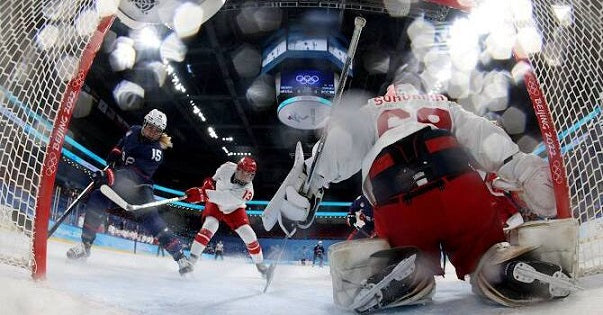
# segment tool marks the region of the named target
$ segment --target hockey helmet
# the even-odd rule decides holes
[[[246,156],[241,159],[237,164],[237,166],[235,174],[235,178],[240,184],[245,185],[253,180],[257,169],[257,165],[255,160],[253,158]]]
[[[155,140],[159,138],[167,126],[167,118],[165,114],[157,109],[153,109],[144,117],[143,128],[143,135],[148,138]]]

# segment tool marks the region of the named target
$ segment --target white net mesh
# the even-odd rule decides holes
[[[542,52],[530,57],[531,62],[551,112],[556,129],[561,133],[559,137],[570,189],[571,214],[581,223],[580,232],[579,265],[581,274],[603,272],[603,212],[602,208],[603,194],[603,132],[601,114],[601,103],[603,99],[603,53],[602,49],[603,37],[603,3],[599,0],[554,0],[534,0],[533,5],[533,14],[543,37]]]
[[[33,225],[37,206],[42,168],[50,136],[68,83],[77,72],[83,51],[100,22],[93,0],[70,1],[64,0],[1,0],[0,5],[0,262],[30,268],[36,267],[32,257]]]

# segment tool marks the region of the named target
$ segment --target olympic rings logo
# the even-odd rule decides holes
[[[296,76],[296,81],[301,84],[304,85],[313,85],[319,82],[319,77],[316,75],[303,75],[301,74]]]
[[[563,169],[560,161],[557,160],[553,162],[552,167],[552,179],[557,183],[563,183],[563,176],[564,178]]]
[[[47,176],[52,176],[52,174],[56,173],[58,165],[58,158],[55,152],[50,152],[48,157],[47,158],[46,168],[45,172]]]

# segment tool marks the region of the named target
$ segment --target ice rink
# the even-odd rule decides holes
[[[176,263],[169,258],[125,253],[93,247],[92,256],[84,263],[67,262],[65,251],[73,244],[51,239],[49,244],[47,281],[37,282],[30,280],[28,271],[0,264],[0,314],[237,314],[352,314],[336,307],[332,301],[331,283],[328,266],[322,268],[297,265],[278,265],[273,283],[266,294],[261,294],[264,282],[252,264],[234,258],[217,261],[206,259],[199,262],[193,274],[187,277],[179,276]],[[585,289],[565,299],[535,306],[518,309],[507,308],[485,304],[472,294],[468,283],[457,280],[452,269],[448,269],[446,278],[437,277],[437,287],[433,303],[423,306],[414,306],[401,309],[390,310],[384,313],[428,314],[603,314],[603,275],[582,279],[581,284]]]

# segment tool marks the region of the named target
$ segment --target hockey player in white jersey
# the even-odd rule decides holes
[[[252,181],[257,169],[256,161],[250,157],[244,157],[238,163],[226,162],[217,169],[213,177],[205,179],[202,187],[187,190],[187,196],[198,195],[194,202],[205,202],[205,208],[203,212],[204,223],[195,238],[191,247],[191,262],[196,262],[211,239],[218,229],[220,220],[225,223],[241,237],[258,270],[262,275],[266,274],[268,267],[263,261],[263,253],[255,233],[251,227],[246,212],[246,203],[253,198],[254,192]]]
[[[308,216],[314,216],[315,203],[329,184],[339,182],[362,170],[364,194],[374,206],[374,221],[378,239],[345,242],[333,245],[329,250],[335,304],[361,312],[425,301],[435,290],[434,275],[444,275],[439,263],[441,249],[448,256],[460,279],[470,274],[474,291],[504,305],[520,305],[566,296],[575,287],[567,271],[556,263],[545,262],[531,256],[534,247],[508,245],[496,210],[491,201],[492,196],[475,169],[498,173],[501,186],[522,188],[524,201],[541,217],[553,218],[556,212],[549,167],[542,159],[534,155],[522,153],[503,130],[489,121],[466,111],[440,94],[419,94],[412,85],[389,86],[386,96],[372,98],[361,108],[353,108],[343,101],[332,115],[320,156],[315,166],[311,181],[305,182],[319,146],[314,146],[313,155],[303,163],[303,152],[298,142],[294,167],[267,207],[262,217],[265,228],[269,230],[278,221],[282,229],[289,234],[309,221]]]

